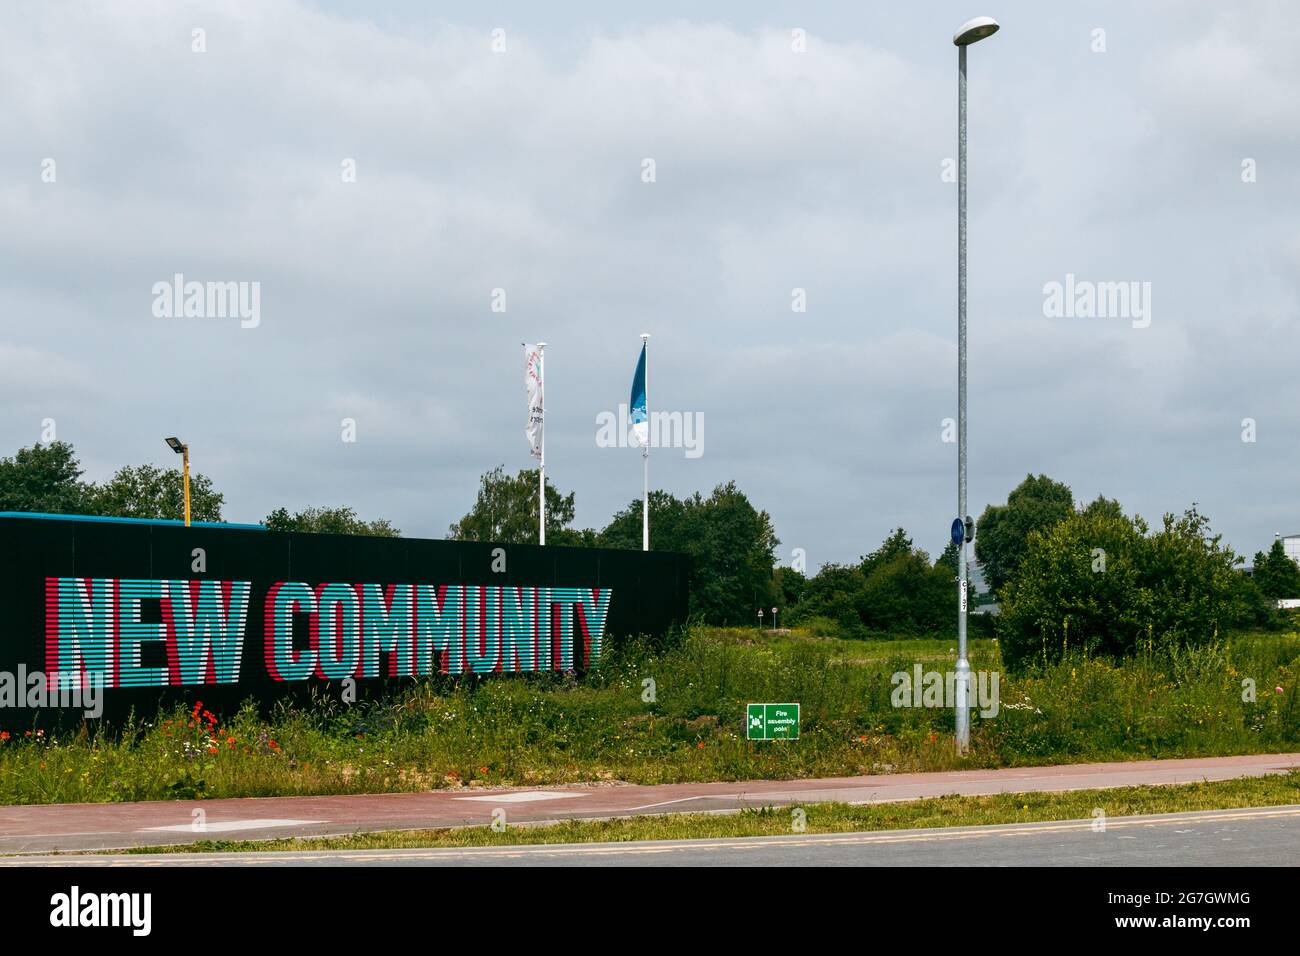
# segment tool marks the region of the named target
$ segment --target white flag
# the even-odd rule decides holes
[[[532,456],[540,461],[543,454],[544,408],[542,352],[537,345],[524,344],[526,385],[529,409],[526,431]]]

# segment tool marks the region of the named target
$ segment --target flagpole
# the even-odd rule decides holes
[[[546,542],[545,522],[546,518],[545,505],[545,428],[543,419],[542,432],[540,444],[541,452],[539,463],[539,544],[544,546]],[[537,345],[539,356],[539,375],[542,385],[543,409],[545,401],[544,350],[546,346],[546,342],[541,342]]]
[[[645,374],[646,413],[647,439],[643,446],[643,551],[649,551],[649,530],[648,467],[650,436],[651,432],[650,427],[651,421],[648,400],[648,341],[650,337],[650,333],[642,333],[641,337],[646,357]]]

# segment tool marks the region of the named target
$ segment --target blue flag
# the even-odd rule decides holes
[[[629,404],[630,416],[634,436],[642,447],[648,446],[649,434],[648,411],[646,383],[646,345],[644,341],[634,376]]]

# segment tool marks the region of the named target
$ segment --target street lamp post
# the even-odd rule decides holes
[[[184,508],[184,525],[188,528],[191,523],[191,502],[190,493],[188,445],[181,442],[177,437],[170,437],[165,440],[173,451],[183,456],[183,486]]]
[[[967,500],[967,280],[966,260],[967,244],[967,47],[997,32],[1000,25],[991,17],[978,17],[962,25],[952,38],[959,51],[958,115],[958,367],[958,520],[964,524],[959,554],[958,656],[955,679],[955,732],[957,751],[962,754],[968,750],[970,733],[968,700],[970,667],[967,657],[968,545]]]
[[[545,433],[543,428],[540,441],[539,476],[539,545],[545,546],[546,542],[545,477]],[[548,343],[540,342],[537,346],[539,358],[539,370],[538,375],[544,386],[544,349]]]

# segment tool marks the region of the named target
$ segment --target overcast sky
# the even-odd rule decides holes
[[[596,446],[596,415],[627,401],[641,331],[651,332],[650,407],[704,416],[703,456],[662,448],[651,454],[651,485],[683,495],[732,479],[775,519],[783,564],[800,547],[811,565],[856,559],[899,524],[935,554],[956,511],[956,445],[943,442],[943,420],[956,414],[956,186],[942,175],[956,151],[956,26],[978,13],[999,17],[1003,31],[970,50],[970,510],[976,516],[1032,470],[1069,483],[1079,500],[1103,493],[1151,519],[1195,502],[1246,556],[1300,527],[1300,13],[1293,3],[1044,4],[678,3],[522,3],[158,2],[12,4],[0,34],[0,454],[37,442],[48,417],[97,481],[125,463],[176,464],[162,438],[176,433],[193,446],[193,464],[226,494],[228,520],[256,522],[277,506],[352,504],[364,518],[389,517],[408,535],[439,536],[469,507],[484,469],[529,467],[521,342],[546,340],[548,477],[577,495],[578,525],[599,527],[641,493],[639,452]],[[179,273],[194,281],[260,282],[260,325],[243,329],[238,318],[156,318],[154,285]],[[1045,316],[1045,284],[1085,281],[1150,283],[1149,326],[1125,317]],[[793,289],[806,289],[807,312],[792,312]],[[506,312],[492,312],[492,289],[506,290]],[[342,419],[356,420],[356,442],[341,440]]]

